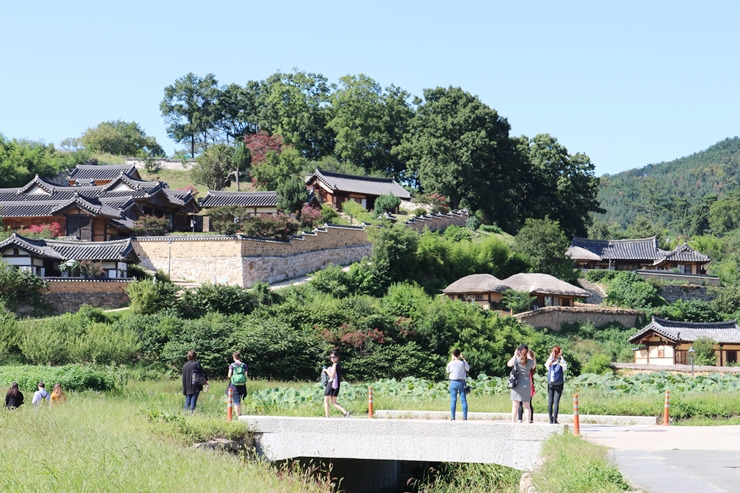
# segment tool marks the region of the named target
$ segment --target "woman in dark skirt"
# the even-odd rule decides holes
[[[339,393],[342,370],[339,360],[339,355],[338,351],[332,351],[330,355],[332,366],[328,368],[324,368],[322,371],[328,375],[329,380],[325,388],[324,395],[324,401],[325,417],[330,417],[331,406],[333,406],[342,412],[345,418],[350,416],[350,412],[337,403],[337,397]]]

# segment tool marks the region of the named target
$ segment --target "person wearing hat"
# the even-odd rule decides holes
[[[512,402],[512,422],[516,423],[518,420],[518,408],[520,403],[522,404],[526,413],[527,422],[532,422],[532,414],[530,405],[531,397],[530,371],[535,365],[535,361],[528,356],[529,349],[526,344],[521,344],[515,351],[511,359],[507,362],[507,366],[516,369],[517,377],[517,384],[510,392],[510,398]]]

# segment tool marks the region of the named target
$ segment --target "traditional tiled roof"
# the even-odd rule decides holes
[[[58,215],[64,210],[70,207],[76,206],[94,215],[112,217],[120,217],[120,211],[94,198],[87,198],[75,195],[67,200],[49,200],[9,202],[0,202],[0,217],[42,217]]]
[[[307,178],[307,183],[316,178],[330,189],[343,192],[348,192],[379,196],[391,193],[396,196],[402,199],[411,199],[410,193],[401,186],[392,178],[384,178],[343,174],[327,171],[317,169],[314,174]]]
[[[0,243],[0,250],[12,246],[22,249],[38,257],[60,260],[125,261],[138,263],[139,259],[133,247],[131,239],[100,242],[65,241],[41,239],[31,239],[23,237],[14,233],[11,237]]]
[[[148,182],[134,179],[124,174],[120,174],[112,181],[104,186],[103,190],[107,192],[112,191],[123,185],[132,190],[146,191],[150,193],[162,188],[168,188],[163,182]]]
[[[37,257],[55,260],[67,260],[53,249],[46,245],[46,241],[41,239],[31,239],[23,237],[13,233],[10,237],[0,243],[0,251],[1,251],[8,247],[15,247],[24,250]]]
[[[442,292],[449,294],[482,293],[502,292],[509,288],[500,280],[494,276],[489,274],[474,274],[459,279],[448,286]]]
[[[173,190],[168,188],[164,188],[163,191],[164,193],[171,202],[180,205],[184,205],[193,200],[194,200],[191,190]]]
[[[77,165],[75,169],[71,170],[68,176],[69,180],[73,180],[79,183],[84,180],[91,181],[97,180],[101,181],[108,180],[114,180],[122,173],[137,180],[142,179],[134,165]]]
[[[596,240],[574,237],[571,246],[566,254],[574,259],[582,259],[577,254],[584,250],[596,255],[602,260],[655,260],[663,257],[659,250],[656,237],[640,239],[612,240]],[[578,248],[582,250],[574,250],[574,247]],[[588,258],[589,261],[595,258]]]
[[[205,208],[228,206],[259,207],[277,207],[277,193],[274,191],[252,192],[239,192],[217,191],[209,190],[205,197],[200,200],[200,207]]]
[[[653,261],[653,265],[659,265],[667,261],[678,262],[700,262],[705,263],[710,262],[709,257],[693,250],[685,243],[671,251],[660,250],[656,237],[640,239],[610,240],[594,240],[575,237],[565,255],[575,260],[636,260]]]
[[[502,282],[515,291],[533,293],[569,296],[584,298],[590,297],[591,293],[583,289],[556,278],[550,275],[539,273],[520,273],[505,279]]]
[[[685,242],[672,251],[661,251],[663,258],[657,260],[654,262],[654,266],[667,261],[676,262],[699,262],[706,263],[710,262],[710,258],[694,250]]]
[[[630,343],[634,344],[638,343],[651,332],[653,332],[675,343],[688,342],[692,342],[701,337],[707,337],[712,339],[721,344],[735,344],[740,343],[740,329],[735,320],[724,322],[693,322],[673,321],[662,319],[657,317],[653,317],[651,322],[629,339]]]

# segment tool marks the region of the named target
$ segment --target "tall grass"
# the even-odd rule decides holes
[[[208,429],[209,414],[216,411],[215,400],[207,397],[201,401],[205,412],[196,417],[178,415],[183,400],[174,392],[143,386],[116,394],[88,392],[78,393],[70,392],[66,403],[52,409],[45,407],[35,409],[28,404],[13,412],[3,412],[0,427],[0,491],[120,492],[125,491],[170,492],[192,491],[231,492],[235,490],[255,492],[329,492],[330,486],[290,474],[280,474],[267,463],[247,462],[235,456],[183,447],[183,440],[188,441],[182,431],[165,423],[152,420],[147,413],[158,412],[164,407],[184,424],[184,429],[194,429],[198,434]]]
[[[535,471],[532,477],[533,483],[539,493],[620,493],[631,489],[618,470],[607,458],[607,447],[597,446],[569,433],[554,435],[543,444],[542,455],[544,462],[541,468]]]

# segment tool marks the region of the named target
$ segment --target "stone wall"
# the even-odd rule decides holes
[[[532,311],[521,313],[514,316],[522,322],[535,328],[542,328],[546,327],[556,331],[560,330],[562,323],[586,322],[591,321],[597,328],[616,321],[626,327],[634,327],[641,326],[640,320],[645,316],[641,311],[601,306],[581,306],[567,307],[555,306],[545,307]]]
[[[406,225],[420,232],[426,227],[432,231],[443,230],[452,224],[460,227],[464,227],[469,216],[467,212],[461,211],[444,214],[433,214],[414,218],[406,221]]]
[[[658,293],[670,303],[674,303],[680,299],[684,301],[697,300],[710,302],[713,298],[708,292],[707,286],[701,286],[693,284],[665,284],[660,286]]]
[[[331,263],[343,265],[358,261],[371,254],[371,246],[364,228],[348,226],[328,226],[287,241],[282,241],[240,236],[197,235],[152,237],[137,238],[133,244],[144,268],[159,269],[170,274],[173,278],[203,283],[207,282],[227,284],[248,287],[258,281],[274,282],[301,276],[320,269]]]
[[[103,308],[117,308],[127,305],[130,301],[126,289],[132,280],[95,280],[60,278],[46,278],[49,282],[49,291],[41,291],[46,301],[50,303],[58,314],[64,313],[77,312],[84,303],[94,307]]]
[[[158,169],[172,170],[176,170],[181,171],[188,169],[184,166],[182,160],[172,159],[158,159],[160,160],[155,160],[155,164]],[[137,169],[144,169],[145,165],[144,161],[136,158],[126,158],[126,164],[130,165],[134,165]],[[194,164],[195,160],[187,160],[189,166]]]

